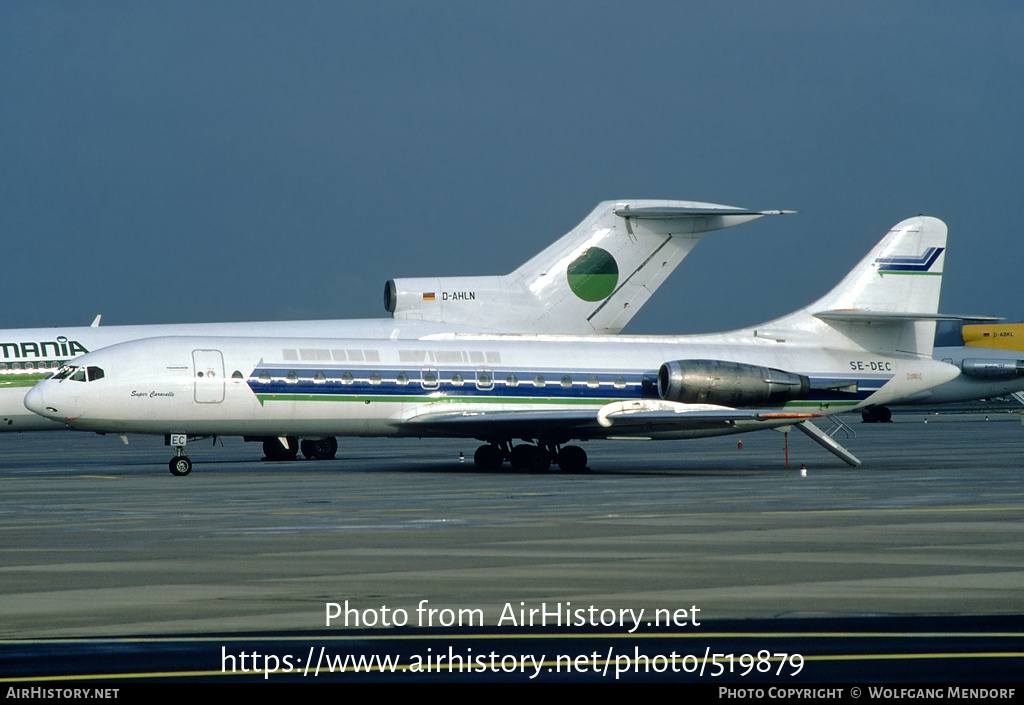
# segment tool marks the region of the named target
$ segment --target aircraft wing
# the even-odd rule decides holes
[[[595,409],[578,409],[580,410],[508,411],[451,411],[427,413],[408,419],[408,423],[424,430],[427,435],[473,437],[487,437],[499,435],[515,438],[537,437],[556,428],[567,436],[577,438],[590,438],[596,436],[591,432],[600,428],[597,424],[597,413]]]
[[[432,411],[409,418],[407,423],[417,426],[432,435],[470,435],[480,438],[499,434],[511,437],[531,438],[553,435],[552,431],[573,438],[592,438],[706,430],[729,427],[737,421],[762,422],[767,427],[798,423],[821,414],[784,412],[779,409],[740,409],[708,404],[686,404],[661,400],[614,402],[598,408],[527,411],[496,410],[492,411],[466,410]]]

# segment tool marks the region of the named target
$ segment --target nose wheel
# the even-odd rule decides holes
[[[172,458],[169,464],[169,468],[172,475],[179,476],[186,476],[192,471],[192,462],[187,456],[181,455]]]

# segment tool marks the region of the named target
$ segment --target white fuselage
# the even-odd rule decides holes
[[[231,336],[294,337],[300,336],[373,338],[418,337],[459,328],[435,322],[385,318],[381,319],[357,319],[181,324],[10,329],[2,331],[3,338],[0,342],[0,432],[59,429],[65,426],[29,411],[24,404],[25,394],[41,379],[56,372],[59,366],[86,353],[128,341],[160,336],[200,336],[223,335]]]
[[[713,336],[564,338],[526,339],[513,337],[451,336],[438,340],[230,338],[158,338],[117,345],[76,360],[80,377],[44,380],[31,391],[25,403],[35,411],[80,430],[166,434],[274,436],[426,436],[481,437],[481,428],[445,424],[447,418],[508,412],[543,415],[531,437],[547,431],[576,439],[619,435],[614,426],[604,429],[580,421],[615,402],[658,398],[656,380],[661,364],[676,360],[725,360],[785,370],[808,376],[816,390],[806,398],[778,405],[780,409],[825,415],[909,396],[956,377],[957,368],[918,356],[831,349],[726,334]],[[681,418],[677,427],[635,434],[655,438],[685,438],[733,433],[784,424],[756,420],[689,423]],[[500,435],[500,421],[484,430]]]

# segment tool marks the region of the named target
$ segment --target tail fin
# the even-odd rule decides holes
[[[964,345],[968,347],[981,347],[1017,351],[1024,351],[1024,324],[1019,323],[1009,324],[987,324],[962,325],[962,340]]]
[[[773,337],[772,331],[798,330],[819,332],[823,346],[848,348],[851,344],[868,350],[907,353],[930,357],[934,340],[935,322],[949,317],[937,314],[946,246],[947,227],[940,219],[919,215],[898,223],[836,287],[809,307],[759,328],[757,334]]]
[[[791,211],[752,211],[709,203],[660,200],[604,201],[570,232],[506,276],[399,279],[388,281],[385,292],[386,307],[397,318],[430,320],[509,333],[563,333],[567,334],[618,333],[688,254],[706,232],[745,223],[765,215],[780,214]]]

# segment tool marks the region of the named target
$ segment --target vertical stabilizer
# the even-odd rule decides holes
[[[919,215],[903,221],[892,228],[885,236],[834,289],[810,306],[796,313],[765,325],[764,330],[801,330],[819,332],[826,347],[860,347],[867,350],[898,352],[930,356],[934,340],[935,322],[942,317],[937,315],[946,247],[947,227],[940,219]]]
[[[662,200],[604,201],[570,232],[506,276],[405,279],[389,280],[385,292],[386,308],[397,318],[428,320],[506,333],[617,334],[675,269],[706,232],[745,223],[765,215],[783,214],[790,211],[752,211],[709,203]]]

